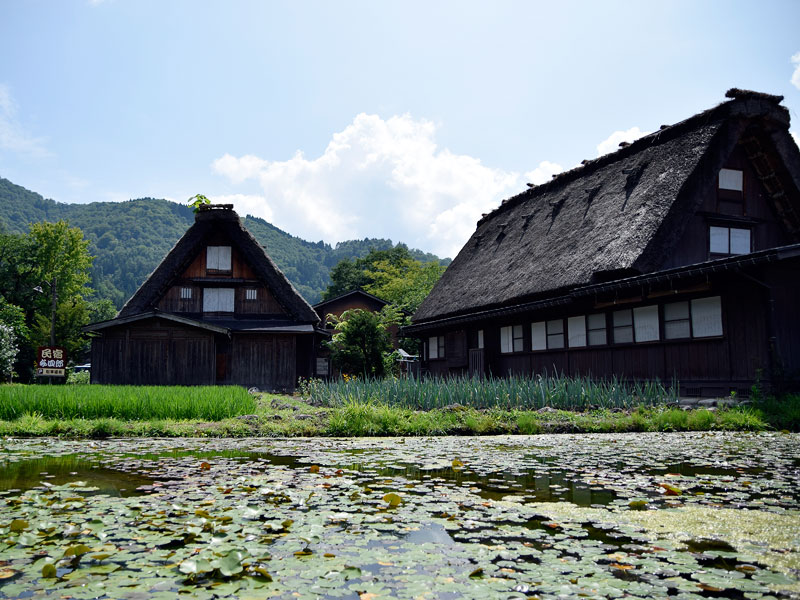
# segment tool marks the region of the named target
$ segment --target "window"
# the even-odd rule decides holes
[[[630,309],[621,310],[613,312],[614,343],[626,343],[655,341],[659,339],[658,305]]]
[[[659,324],[658,305],[640,307],[633,309],[634,326],[635,342],[641,342],[656,341],[660,339],[659,330]]]
[[[547,347],[546,322],[536,322],[531,325],[532,346],[532,350],[545,350]]]
[[[629,343],[633,342],[633,324],[632,311],[628,309],[613,312],[613,339],[614,343]]]
[[[445,336],[431,336],[428,343],[429,351],[429,359],[441,359],[445,358]]]
[[[481,330],[478,330],[478,334],[477,345],[478,349],[483,349],[484,347],[484,332],[481,328]]]
[[[207,270],[222,271],[231,271],[231,246],[207,246],[207,259],[206,266]]]
[[[523,349],[523,329],[522,325],[510,326],[502,327],[500,331],[501,335],[501,353],[521,352]]]
[[[532,346],[532,350],[559,349],[564,348],[565,344],[564,329],[564,322],[561,318],[556,320],[552,320],[533,323],[531,326]]]
[[[743,191],[743,170],[731,169],[722,168],[719,173],[718,186],[720,190],[729,190],[741,192]]]
[[[715,226],[710,226],[709,231],[709,249],[711,254],[726,254],[731,255],[746,254],[751,251],[751,234],[750,229]]]
[[[245,292],[245,300],[250,301],[254,301],[258,299],[258,290],[256,289],[246,289]]]
[[[706,298],[696,299],[691,301],[691,323],[694,338],[721,336],[722,334],[721,298],[717,296]]]
[[[664,331],[665,339],[676,339],[687,338],[691,336],[689,301],[670,303],[664,305]]]
[[[568,320],[568,341],[569,347],[584,347],[587,345],[586,326],[586,317],[582,315],[575,317],[570,317]]]
[[[552,320],[547,321],[547,349],[557,349],[564,348],[565,343],[564,336],[564,323],[562,319]]]
[[[192,299],[192,288],[188,287],[182,287],[180,290],[180,298],[183,300],[188,300]]]
[[[234,288],[203,288],[203,312],[234,312]]]
[[[601,313],[597,314],[588,315],[587,319],[588,337],[588,342],[590,346],[603,345],[607,344],[606,323],[606,318],[605,314]]]

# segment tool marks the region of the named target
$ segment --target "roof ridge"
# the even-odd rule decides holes
[[[602,155],[594,159],[583,160],[580,165],[554,175],[550,181],[537,185],[528,184],[530,188],[510,197],[503,199],[498,207],[483,215],[477,224],[479,226],[487,220],[505,211],[521,202],[553,190],[610,164],[639,153],[646,148],[658,144],[665,143],[683,134],[688,130],[733,116],[762,114],[751,105],[752,101],[774,105],[775,109],[781,109],[786,119],[788,128],[788,110],[779,104],[785,97],[731,87],[725,94],[728,100],[671,125],[662,125],[659,130],[647,134],[613,152]],[[735,114],[732,108],[741,105],[745,108],[743,113]]]

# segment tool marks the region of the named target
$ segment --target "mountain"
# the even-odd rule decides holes
[[[63,219],[71,225],[81,228],[90,243],[90,251],[95,257],[91,283],[100,296],[111,299],[118,308],[128,299],[194,221],[192,208],[162,199],[143,198],[122,202],[96,202],[85,204],[58,203],[0,177],[0,233],[27,233],[30,223]],[[301,294],[312,304],[318,302],[322,292],[330,282],[329,271],[340,259],[363,257],[372,249],[385,250],[395,246],[391,240],[370,238],[341,242],[333,246],[323,242],[309,242],[286,233],[263,219],[248,215],[243,219],[246,226]],[[449,264],[450,260],[417,250],[411,250],[412,256],[419,260]]]

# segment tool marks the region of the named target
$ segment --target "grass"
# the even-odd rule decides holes
[[[2,385],[0,389],[0,420],[8,421],[34,414],[46,419],[68,420],[73,419],[116,419],[134,421],[160,420],[164,419],[218,421],[239,415],[255,412],[255,400],[243,388],[231,386],[221,387],[108,386],[94,385]]]
[[[516,376],[480,379],[464,376],[444,380],[429,378],[388,378],[380,380],[365,380],[353,379],[326,382],[319,380],[304,381],[303,392],[316,404],[332,407],[342,406],[351,401],[368,402],[380,401],[392,406],[425,411],[444,408],[456,404],[477,409],[535,410],[547,407],[565,410],[579,411],[597,409],[631,409],[641,406],[656,406],[676,401],[678,394],[677,384],[666,387],[659,382],[629,382],[615,378],[608,380],[595,380],[589,377],[570,377],[544,374],[531,377]]]
[[[176,418],[160,414],[147,417],[143,409],[132,419],[113,407],[115,394],[118,390],[151,390],[155,388],[107,388],[100,386],[28,386],[40,404],[50,398],[49,413],[30,406],[16,408],[22,413],[0,419],[0,436],[52,436],[80,438],[127,437],[214,437],[377,436],[468,435],[600,432],[691,431],[724,430],[738,431],[800,429],[800,396],[762,400],[754,407],[683,410],[672,405],[654,402],[626,408],[608,407],[591,407],[585,410],[572,410],[550,407],[542,409],[518,409],[500,404],[486,408],[468,406],[456,401],[427,411],[383,400],[347,398],[332,406],[310,406],[307,398],[262,394],[254,398],[240,388],[156,388],[172,400],[185,393],[198,398],[206,391],[216,390],[219,405],[215,414],[230,415],[213,420],[202,416]],[[75,408],[55,410],[59,405],[49,393],[67,388],[80,390],[76,398],[86,399],[89,391],[101,390],[106,412],[99,417]],[[9,410],[5,403],[13,392],[19,403],[19,386],[0,386],[3,412]],[[128,407],[128,396],[122,393],[118,402]],[[244,403],[235,404],[244,395]]]

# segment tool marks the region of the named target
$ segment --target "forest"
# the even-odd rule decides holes
[[[89,254],[95,257],[90,272],[90,285],[99,298],[108,298],[118,309],[131,296],[193,222],[194,215],[190,207],[162,199],[148,198],[133,199],[125,202],[95,202],[84,204],[58,203],[18,185],[0,177],[0,233],[27,234],[31,223],[64,220],[71,226],[80,228],[89,243]],[[322,241],[310,242],[289,234],[258,217],[241,215],[246,226],[301,294],[312,304],[318,302],[331,282],[330,271],[343,259],[354,260],[368,256],[370,250],[387,250],[406,246],[388,239],[369,238],[340,242],[333,246]],[[419,250],[409,249],[411,259],[448,265],[450,261]]]

